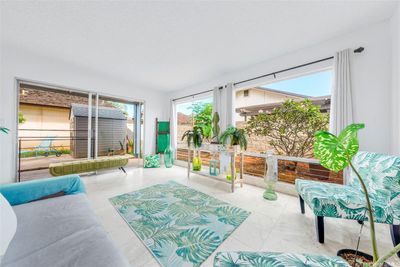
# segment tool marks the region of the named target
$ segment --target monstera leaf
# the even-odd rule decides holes
[[[315,134],[314,151],[314,156],[320,160],[320,164],[326,168],[337,172],[343,169],[348,166],[353,156],[358,152],[359,146],[357,136],[357,131],[364,128],[364,124],[351,124],[344,129],[338,136],[336,136],[328,132],[323,131],[319,131]]]
[[[191,228],[180,233],[177,243],[178,247],[176,251],[176,254],[190,262],[195,266],[199,266],[204,260],[208,258],[211,253],[216,249],[221,241],[220,237],[212,231],[208,229],[195,228]]]

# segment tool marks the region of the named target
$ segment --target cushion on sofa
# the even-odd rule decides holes
[[[102,227],[89,205],[86,195],[82,194],[75,194],[18,205],[13,207],[18,219],[18,226],[16,234],[4,256],[3,260],[2,267],[49,266],[130,266],[127,262],[120,254]]]

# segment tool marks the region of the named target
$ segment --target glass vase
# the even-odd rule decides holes
[[[209,174],[215,176],[219,175],[219,170],[217,161],[214,155],[215,154],[212,154],[212,158],[210,159],[209,166]]]
[[[166,168],[171,168],[173,166],[174,160],[174,150],[169,146],[165,149],[164,154],[164,163]]]
[[[197,157],[193,157],[192,164],[193,171],[200,171],[202,166],[202,162],[201,158],[196,156]]]
[[[274,156],[272,151],[267,151],[267,155],[266,159],[267,165],[267,172],[264,178],[265,186],[266,184],[266,189],[263,195],[264,198],[268,200],[275,200],[277,199],[277,195],[275,191],[275,185],[277,181],[277,162],[275,157]]]

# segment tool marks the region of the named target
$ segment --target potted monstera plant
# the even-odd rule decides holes
[[[203,131],[201,127],[195,126],[194,126],[192,130],[188,130],[183,134],[182,139],[183,141],[186,137],[188,148],[188,152],[189,162],[190,160],[190,149],[193,145],[194,149],[194,153],[193,157],[192,164],[193,171],[199,171],[201,170],[202,162],[200,157],[200,153],[196,150],[201,147],[203,139]]]
[[[358,252],[358,254],[353,251],[353,255],[360,255],[356,262],[360,266],[371,266],[375,267],[388,266],[385,262],[386,260],[395,254],[400,251],[400,243],[383,256],[379,258],[376,239],[374,217],[367,187],[360,174],[352,163],[352,159],[358,151],[359,145],[357,134],[359,130],[364,128],[365,124],[359,123],[361,124],[352,124],[348,126],[337,136],[325,131],[319,131],[315,134],[314,151],[314,156],[320,160],[320,164],[326,168],[336,172],[340,171],[349,166],[357,177],[363,190],[367,207],[368,220],[370,223],[370,235],[373,252],[373,256],[363,253]],[[370,256],[371,260],[366,262],[368,256]],[[345,250],[348,252],[351,250]]]

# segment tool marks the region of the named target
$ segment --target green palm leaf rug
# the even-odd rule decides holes
[[[251,213],[173,181],[162,184],[158,184],[136,191],[111,198],[110,201],[131,228],[143,242],[160,264],[165,267],[198,266],[208,258],[216,249]]]

